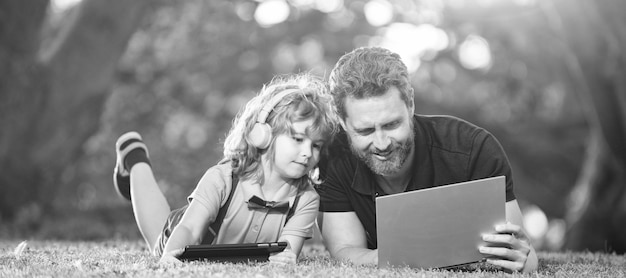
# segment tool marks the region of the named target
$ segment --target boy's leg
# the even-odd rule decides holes
[[[132,204],[135,219],[139,229],[151,252],[170,212],[170,208],[165,197],[158,186],[153,174],[148,157],[147,148],[143,142],[141,136],[135,132],[129,132],[121,136],[116,143],[117,160],[114,175],[114,185],[116,190],[122,197],[130,200]]]
[[[154,177],[151,167],[146,163],[138,163],[132,166],[130,173],[131,183],[131,201],[136,222],[139,229],[151,252],[152,252],[158,237],[162,231],[171,210],[169,205],[165,197],[159,187]]]

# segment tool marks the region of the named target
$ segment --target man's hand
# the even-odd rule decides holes
[[[164,252],[159,261],[159,264],[164,265],[170,265],[175,266],[182,265],[182,261],[181,261],[177,258],[183,253],[184,249],[176,249],[169,252]]]
[[[280,252],[271,253],[269,257],[269,260],[271,264],[278,265],[292,265],[296,264],[297,260],[297,257],[295,253],[290,250],[292,249],[285,249],[284,251]]]
[[[505,224],[500,224],[495,226],[496,233],[483,235],[482,238],[489,245],[479,247],[479,252],[486,255],[490,255],[486,261],[487,263],[501,267],[512,272],[523,272],[531,250],[531,246],[527,237],[524,231],[520,226],[508,222]]]

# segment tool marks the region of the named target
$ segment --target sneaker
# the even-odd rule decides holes
[[[127,169],[125,162],[127,156],[130,152],[139,148],[143,149],[148,157],[148,151],[146,145],[143,143],[142,138],[137,132],[132,131],[124,134],[119,137],[115,145],[117,158],[114,170],[114,178],[113,176],[114,187],[117,193],[122,197],[128,200],[131,200],[130,187],[130,169]]]

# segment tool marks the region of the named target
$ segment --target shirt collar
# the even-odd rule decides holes
[[[266,199],[259,183],[251,179],[245,179],[241,180],[239,185],[241,188],[244,201],[245,199],[246,204],[250,198],[255,195],[261,198],[266,201],[274,201],[278,202],[283,201],[288,201],[292,204],[294,199],[298,192],[297,187],[285,182],[277,191],[273,198]]]

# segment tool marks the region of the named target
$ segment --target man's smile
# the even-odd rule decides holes
[[[384,152],[372,152],[372,155],[377,159],[383,161],[385,161],[389,159],[393,152],[391,151],[386,151]]]

